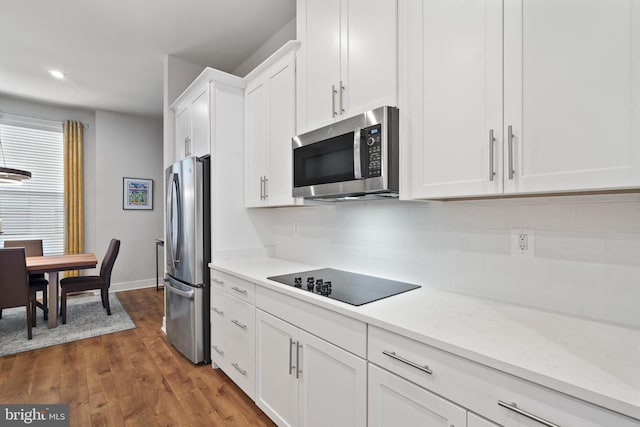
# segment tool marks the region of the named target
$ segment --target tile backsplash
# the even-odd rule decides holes
[[[636,327],[640,327],[640,194],[613,194],[609,195],[573,196],[443,202],[357,201],[278,209],[270,212],[273,232],[272,251],[276,257],[324,266],[347,269],[373,275],[386,276],[437,288]],[[527,229],[535,231],[535,254],[531,257],[511,254],[511,229]],[[299,224],[299,235],[294,235],[294,224]]]

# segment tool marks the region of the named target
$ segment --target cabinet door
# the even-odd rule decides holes
[[[300,331],[299,336],[301,366],[300,379],[300,425],[305,427],[344,426],[354,427],[361,426],[366,426],[366,417],[367,407],[366,396],[367,370],[366,361],[304,331]]]
[[[266,186],[267,201],[270,206],[295,204],[295,200],[292,196],[292,138],[295,134],[295,57],[291,55],[271,69],[268,77],[269,83],[269,105],[268,109],[270,125],[269,133],[270,147],[270,166]]]
[[[384,105],[397,106],[397,92],[398,88],[397,71],[397,41],[397,0],[343,0],[341,66],[341,79],[344,85],[344,89],[341,94],[343,99],[338,98],[338,110],[341,103],[343,108],[342,115],[351,116]]]
[[[640,54],[640,9],[634,0],[506,0],[504,4],[505,42],[505,133],[511,125],[513,132],[513,179],[505,178],[505,192],[535,192],[625,187],[640,184]],[[505,158],[509,158],[509,146],[505,144]]]
[[[199,157],[210,154],[210,125],[211,121],[210,108],[210,96],[209,85],[206,85],[195,97],[191,103],[190,107],[191,115],[191,156],[195,156]]]
[[[429,427],[465,427],[467,411],[463,408],[456,405],[398,376],[369,363],[369,400],[368,404],[369,412],[369,426],[374,427],[416,426]]]
[[[270,418],[280,426],[294,426],[298,424],[298,382],[295,363],[296,348],[298,329],[291,325],[260,310],[256,310],[256,365],[257,377],[255,402]]]
[[[191,124],[190,109],[186,107],[175,114],[175,145],[176,161],[183,160],[186,156],[186,148],[189,143],[190,145],[191,131]]]
[[[499,427],[498,425],[484,419],[474,414],[469,412],[468,414],[467,421],[467,427]]]
[[[269,122],[270,118],[269,103],[269,88],[266,79],[260,78],[250,84],[247,88],[245,94],[246,126],[245,171],[245,207],[257,207],[265,205],[264,194],[264,179],[267,174],[269,162]]]
[[[341,13],[341,0],[298,0],[298,37],[302,44],[300,57],[301,61],[300,109],[301,127],[305,129],[311,129],[331,122],[338,113],[338,86],[340,82]],[[331,91],[333,86],[336,92]]]
[[[469,1],[465,0],[435,0],[431,1],[411,0],[402,3],[401,52],[401,113],[404,117],[401,131],[411,143],[411,152],[406,161],[411,164],[410,191],[412,198],[439,198],[500,193],[502,189],[501,161],[502,95],[502,0]]]

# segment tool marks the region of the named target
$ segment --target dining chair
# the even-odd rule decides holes
[[[41,304],[36,298],[36,306],[43,310],[44,321],[48,319],[48,308],[47,304],[48,300],[48,282],[43,273],[29,273],[29,284],[32,292],[37,292],[41,291],[43,296]],[[41,239],[34,239],[30,240],[16,240],[4,241],[4,248],[15,247],[25,247],[25,252],[27,257],[43,255],[43,243]],[[33,310],[32,315],[32,326],[36,327],[36,310]]]
[[[77,292],[100,289],[103,308],[106,308],[108,315],[111,315],[108,292],[110,286],[111,274],[120,246],[120,240],[112,239],[109,245],[108,249],[101,265],[99,276],[82,276],[65,278],[60,281],[61,293],[61,307],[62,323],[66,325],[67,303],[67,293],[72,292]]]
[[[29,285],[29,280],[26,265],[26,257],[24,248],[20,247],[18,248],[10,248],[0,249],[0,309],[19,307],[26,306],[28,339],[32,340],[32,311],[35,310],[35,292],[32,292]]]

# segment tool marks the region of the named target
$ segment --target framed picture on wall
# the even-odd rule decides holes
[[[128,210],[153,210],[153,180],[151,179],[134,178],[124,177],[123,180],[123,209]]]

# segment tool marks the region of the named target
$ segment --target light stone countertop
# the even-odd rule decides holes
[[[265,277],[327,267],[309,265],[273,258],[261,258],[231,261],[215,262],[209,266],[265,287],[399,334],[423,343],[626,415],[640,420],[640,330],[622,327],[534,309],[441,291],[425,287],[356,307],[271,281]]]

